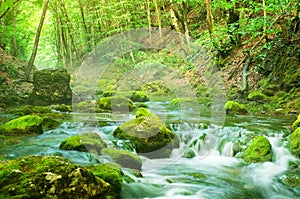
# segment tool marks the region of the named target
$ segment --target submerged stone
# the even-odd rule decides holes
[[[261,162],[272,161],[272,157],[273,153],[272,154],[272,149],[271,145],[269,141],[266,137],[262,136],[258,136],[254,138],[250,144],[245,150],[242,155],[242,157],[246,162],[251,163]]]
[[[0,126],[0,132],[1,132],[5,135],[15,135],[13,134],[20,135],[29,135],[42,134],[43,132],[42,124],[42,120],[39,116],[31,115],[27,115],[12,120]]]
[[[97,133],[85,133],[83,134],[72,136],[62,141],[59,147],[60,149],[67,150],[73,150],[85,152],[92,152],[96,154],[100,154],[102,149],[107,147],[107,145]]]
[[[93,172],[84,167],[82,167],[61,157],[55,156],[27,156],[29,157],[24,157],[1,164],[0,165],[0,198],[87,198],[103,198],[110,197],[110,190],[114,189],[114,185],[99,177],[93,174]],[[110,176],[110,173],[106,173],[107,176],[113,177],[115,176]]]
[[[142,162],[138,155],[128,151],[123,151],[112,148],[106,148],[101,150],[102,155],[107,155],[111,157],[114,161],[124,167],[139,170],[141,170],[142,164]]]
[[[157,115],[150,113],[142,108],[137,111],[137,118],[128,121],[119,126],[113,133],[114,136],[120,139],[130,140],[134,145],[136,152],[144,155],[151,158],[164,158],[169,157],[174,147],[174,142],[175,134],[170,131],[160,119]]]

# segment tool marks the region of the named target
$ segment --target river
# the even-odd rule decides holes
[[[278,176],[288,169],[288,162],[295,160],[286,147],[286,141],[283,137],[284,133],[288,132],[292,121],[291,117],[267,116],[226,116],[221,127],[212,123],[213,119],[209,113],[199,115],[192,110],[186,112],[179,108],[173,106],[168,102],[148,102],[149,109],[160,116],[180,138],[180,148],[174,149],[170,158],[162,159],[150,159],[143,157],[142,177],[136,177],[129,169],[124,169],[125,176],[129,176],[131,180],[124,180],[121,198],[135,198],[180,199],[189,198],[217,199],[276,198],[281,199],[300,198],[300,193],[287,187],[279,182]],[[74,162],[85,165],[107,162],[111,159],[84,152],[59,150],[59,145],[62,140],[72,135],[88,132],[96,132],[111,146],[118,145],[122,147],[125,143],[115,139],[112,135],[113,130],[121,123],[134,117],[134,115],[122,115],[77,113],[74,122],[65,122],[59,128],[47,131],[38,136],[14,138],[9,144],[0,146],[1,155],[8,160],[28,155],[60,155]],[[234,157],[233,142],[238,139],[242,140],[255,135],[264,135],[269,139],[273,150],[273,162],[246,164],[241,159]],[[107,126],[100,127],[90,118],[95,116],[99,120],[109,121]],[[183,158],[184,154],[191,151],[196,155],[192,158]]]

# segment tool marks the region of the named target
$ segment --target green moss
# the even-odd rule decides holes
[[[110,164],[97,164],[99,165],[89,166],[87,167],[95,176],[104,180],[110,184],[111,185],[111,189],[110,189],[108,194],[114,198],[118,198],[122,189],[122,176],[124,175],[121,169],[118,165]]]
[[[23,106],[19,108],[12,110],[8,111],[8,113],[14,114],[20,116],[22,116],[34,114],[42,114],[51,113],[52,111],[49,107],[41,106],[34,106],[30,105],[26,105],[24,106]]]
[[[293,154],[298,156],[299,158],[300,154],[300,127],[299,127],[290,135],[289,139],[289,143],[290,149]]]
[[[146,92],[140,91],[135,91],[131,94],[130,99],[134,102],[144,102],[149,101],[149,97]]]
[[[59,147],[60,149],[67,150],[74,150],[86,152],[89,151],[97,153],[95,154],[99,154],[101,153],[101,149],[107,147],[107,145],[101,138],[97,133],[83,133],[85,134],[75,135],[77,136],[72,136],[62,141]]]
[[[134,104],[130,99],[122,97],[107,97],[103,98],[100,98],[98,101],[99,108],[106,110],[116,111],[118,112],[131,111],[136,108]]]
[[[31,115],[27,115],[12,120],[0,126],[0,129],[2,133],[7,135],[18,134],[26,135],[31,134],[41,134],[43,133],[42,124],[42,119],[38,116]]]
[[[227,114],[247,114],[248,112],[245,106],[234,101],[227,101],[224,107],[225,110]]]
[[[261,162],[272,161],[272,149],[271,145],[269,141],[266,137],[262,136],[258,136],[254,138],[250,144],[246,149],[242,155],[242,156],[245,161],[250,163],[254,162]]]
[[[113,133],[114,136],[120,139],[126,139],[131,141],[134,145],[137,153],[144,153],[146,156],[155,158],[162,157],[169,157],[170,154],[174,145],[174,140],[175,136],[165,125],[156,114],[151,114],[148,116],[140,116],[137,118],[128,121],[119,126]]]
[[[107,155],[111,157],[114,161],[124,167],[134,169],[141,170],[142,164],[142,162],[138,155],[128,151],[123,151],[112,148],[105,148],[101,150],[102,155]]]
[[[253,91],[255,92],[251,92],[247,97],[248,100],[251,101],[266,101],[268,98],[269,97],[259,91]]]
[[[300,128],[300,115],[299,113],[297,120],[294,121],[292,125],[292,130],[296,130],[299,126]]]
[[[42,122],[43,130],[48,130],[57,128],[62,122],[50,116],[42,116],[44,117],[40,117],[42,118]]]
[[[143,116],[150,116],[151,114],[151,113],[148,109],[144,108],[139,108],[136,112],[136,118]]]
[[[0,182],[1,198],[64,198],[75,195],[79,198],[99,198],[108,196],[111,188],[111,185],[102,179],[97,177],[89,170],[76,164],[70,162],[62,157],[52,156],[30,156],[28,157],[23,157],[16,160],[10,161],[0,165]]]

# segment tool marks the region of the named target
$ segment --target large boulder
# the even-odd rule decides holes
[[[115,163],[119,164],[123,167],[128,168],[139,170],[141,170],[142,164],[142,162],[138,155],[128,151],[119,150],[114,148],[106,148],[101,150],[102,155],[107,155],[111,157]]]
[[[54,70],[48,69],[35,72],[33,76],[34,88],[29,98],[29,103],[35,105],[41,105],[64,104],[71,104],[72,100],[72,93],[71,89],[69,85],[70,81],[70,74],[64,69],[58,69]]]
[[[246,162],[251,163],[261,162],[272,161],[272,157],[273,153],[272,154],[272,149],[271,145],[269,141],[266,137],[262,136],[258,136],[254,138],[250,144],[246,149],[242,155],[243,158]]]
[[[164,158],[169,157],[174,147],[175,134],[170,131],[160,119],[157,115],[150,113],[146,108],[140,108],[137,112],[136,118],[128,121],[119,126],[113,133],[114,136],[120,139],[130,140],[134,145],[136,152],[151,158]]]
[[[30,135],[41,134],[43,133],[42,122],[43,122],[41,118],[39,116],[31,115],[27,115],[12,120],[0,126],[0,132],[4,134],[5,135]]]
[[[62,141],[59,147],[60,149],[67,150],[75,150],[84,152],[88,152],[88,151],[92,152],[96,154],[100,154],[102,149],[107,147],[107,145],[97,133],[85,133],[83,134],[72,136]]]
[[[84,198],[115,198],[120,192],[120,185],[112,183],[105,179],[114,179],[112,178],[122,179],[122,174],[119,172],[114,172],[107,166],[103,165],[96,172],[85,167],[82,167],[61,157],[51,156],[31,156],[27,157],[24,157],[4,163],[0,163],[0,198]],[[117,192],[115,193],[111,193],[111,189]]]

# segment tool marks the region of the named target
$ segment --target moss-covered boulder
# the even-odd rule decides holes
[[[92,152],[96,154],[100,154],[102,149],[107,147],[107,145],[101,138],[97,133],[85,133],[83,134],[72,136],[62,141],[59,147],[60,149],[67,150],[75,150],[85,152]]]
[[[249,94],[247,97],[248,100],[251,101],[266,101],[268,98],[269,97],[259,91],[254,91],[250,93]]]
[[[224,107],[225,110],[227,114],[247,114],[248,112],[248,111],[244,105],[237,103],[239,102],[231,101],[227,101]]]
[[[258,136],[254,138],[250,144],[245,150],[242,155],[242,157],[246,162],[251,163],[261,162],[272,161],[272,157],[273,153],[272,154],[272,149],[271,145],[269,141],[266,137],[262,136]]]
[[[298,119],[294,121],[292,125],[292,130],[296,130],[299,126],[300,128],[300,113],[297,118]]]
[[[134,102],[144,102],[149,101],[149,97],[146,92],[140,91],[135,91],[131,94],[130,99]]]
[[[117,128],[113,133],[114,136],[120,139],[124,139],[129,140],[134,144],[136,152],[151,158],[162,158],[169,157],[174,146],[174,142],[175,134],[170,131],[160,119],[157,115],[153,114],[149,114],[149,111],[144,111],[146,110],[142,108],[137,111],[137,117],[124,123]]]
[[[49,69],[39,71],[35,72],[33,76],[34,88],[29,98],[28,103],[35,105],[40,105],[63,104],[72,104],[72,91],[69,85],[70,81],[70,75],[66,69],[57,69],[53,70]]]
[[[115,189],[115,185],[110,183],[102,178],[95,175],[89,170],[71,162],[61,157],[51,156],[31,156],[27,157],[24,157],[1,164],[0,165],[0,198],[87,198],[105,198],[110,197],[110,190]],[[106,173],[105,176],[115,177],[115,175],[110,176],[110,173]]]
[[[123,97],[103,97],[105,98],[100,98],[97,103],[98,103],[99,108],[106,110],[113,111],[122,112],[126,112],[131,111],[136,108],[134,104],[130,99]]]
[[[50,116],[46,116],[48,115],[40,117],[42,118],[42,124],[43,130],[49,130],[54,129],[59,127],[62,122],[63,121],[60,121]]]
[[[122,167],[134,169],[139,170],[141,170],[142,164],[142,162],[138,155],[128,151],[119,150],[112,148],[105,148],[101,150],[102,155],[107,155],[111,157],[116,163],[121,165]]]
[[[105,164],[101,164],[85,167],[87,168],[97,177],[102,179],[106,182],[107,182],[111,185],[108,194],[111,197],[106,197],[109,198],[119,198],[120,193],[122,189],[122,176],[124,175],[123,172],[119,166],[115,164],[107,163]],[[99,197],[102,198],[106,198],[104,197]]]
[[[289,140],[289,147],[292,153],[297,156],[300,157],[300,127],[299,127],[290,135]]]
[[[29,135],[42,134],[43,132],[42,124],[42,120],[39,116],[31,115],[27,115],[12,120],[0,126],[0,132],[5,135]]]

